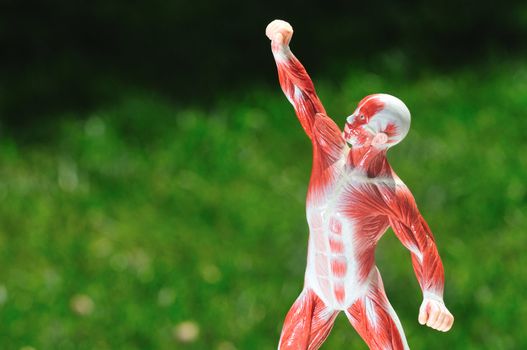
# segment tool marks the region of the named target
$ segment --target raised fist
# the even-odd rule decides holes
[[[273,20],[266,28],[266,36],[275,44],[282,45],[289,45],[289,43],[293,34],[293,29],[291,25],[287,22],[282,20]]]

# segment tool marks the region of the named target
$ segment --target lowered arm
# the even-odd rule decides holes
[[[419,313],[419,322],[437,330],[445,331],[449,330],[453,322],[453,317],[446,307],[443,301],[444,279],[444,270],[433,235],[428,225],[420,213],[409,189],[404,185],[398,183],[395,193],[395,198],[390,202],[390,213],[389,218],[390,224],[402,244],[410,251],[414,270],[423,293],[423,301]]]

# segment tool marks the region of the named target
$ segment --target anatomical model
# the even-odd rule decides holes
[[[309,234],[307,265],[303,290],[286,316],[279,343],[279,349],[318,349],[327,337],[339,312],[344,311],[352,325],[371,349],[409,349],[400,321],[385,294],[380,274],[375,264],[374,251],[379,240],[390,225],[405,247],[410,251],[414,270],[423,293],[423,301],[419,311],[418,322],[440,331],[448,331],[453,323],[453,317],[443,302],[444,272],[432,233],[418,210],[413,195],[391,168],[386,157],[387,150],[401,141],[410,129],[410,112],[403,102],[397,98],[386,94],[369,95],[360,101],[357,108],[347,119],[343,133],[327,114],[315,91],[312,81],[302,65],[289,49],[293,29],[286,21],[274,20],[266,28],[278,70],[280,85],[292,105],[303,128],[313,145],[313,164],[306,205]]]

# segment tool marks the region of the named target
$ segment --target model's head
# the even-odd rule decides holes
[[[411,119],[409,110],[401,100],[393,96],[386,94],[373,94],[362,99],[354,113],[347,118],[343,135],[346,141],[355,147],[372,146],[382,149],[386,149],[400,142],[407,134],[409,130]]]

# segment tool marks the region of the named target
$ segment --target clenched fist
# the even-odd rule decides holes
[[[282,20],[273,20],[266,28],[266,35],[274,44],[281,45],[289,45],[289,43],[293,34],[293,29],[291,25],[287,22]]]
[[[418,320],[420,324],[424,325],[425,324],[429,327],[441,331],[446,332],[451,328],[454,321],[454,317],[449,311],[441,300],[437,300],[433,298],[427,298],[425,297],[420,307]]]

